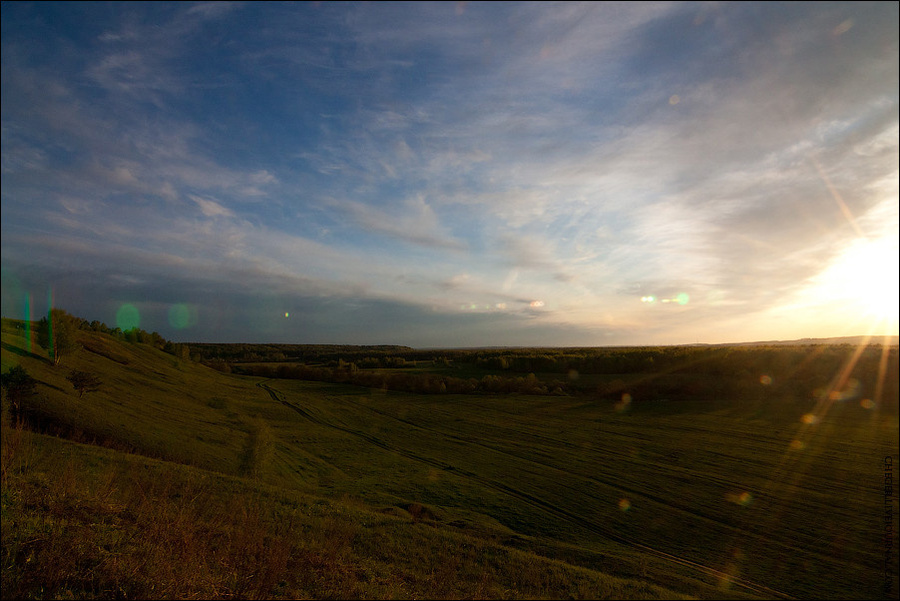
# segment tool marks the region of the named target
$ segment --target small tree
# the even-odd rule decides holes
[[[102,383],[96,376],[87,372],[73,369],[67,378],[71,382],[73,386],[79,393],[79,398],[82,398],[86,392],[93,392],[97,391]]]
[[[62,356],[75,352],[79,347],[75,338],[75,332],[77,328],[74,317],[61,309],[51,309],[50,318],[42,318],[39,324],[38,332],[39,336],[39,343],[48,350],[49,356],[55,365],[59,365]]]
[[[34,395],[34,390],[36,382],[27,372],[22,366],[15,366],[6,373],[1,375],[0,384],[7,393],[7,398],[11,405],[11,416],[13,421],[17,421],[22,414],[24,403]]]

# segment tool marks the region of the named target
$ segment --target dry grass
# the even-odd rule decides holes
[[[3,425],[2,542],[2,598],[168,598],[191,599],[352,598],[504,598],[610,597],[667,598],[674,593],[642,583],[622,580],[440,530],[423,521],[429,509],[415,506],[405,518],[370,511],[357,502],[344,503],[297,495],[248,480],[207,473],[202,470],[75,443]]]

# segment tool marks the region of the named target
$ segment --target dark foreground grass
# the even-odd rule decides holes
[[[377,510],[357,503],[335,501],[183,466],[4,427],[2,435],[2,598],[431,598],[673,598],[677,593],[645,582],[617,578],[441,528],[430,522],[423,506]]]

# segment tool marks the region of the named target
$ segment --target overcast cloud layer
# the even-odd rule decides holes
[[[665,344],[780,339],[897,332],[898,182],[898,3],[238,3],[14,3],[2,3],[2,315],[38,317],[49,303],[114,326],[124,304],[137,308],[141,327],[176,340],[409,344],[420,346]],[[874,320],[886,303],[893,318],[887,325]]]

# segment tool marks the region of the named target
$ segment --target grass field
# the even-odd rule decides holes
[[[879,598],[884,596],[884,457],[897,457],[897,408],[863,406],[856,400],[817,401],[761,397],[742,402],[727,399],[611,401],[590,396],[421,395],[318,382],[253,378],[220,373],[141,344],[124,344],[102,334],[79,332],[83,348],[58,367],[29,352],[14,329],[3,329],[3,372],[20,363],[39,382],[34,402],[43,421],[75,441],[105,443],[105,449],[4,428],[3,529],[3,596],[114,596],[115,585],[130,596],[207,596],[659,598],[679,594],[703,598]],[[129,544],[149,531],[176,549],[167,573],[162,549],[144,549],[160,587],[128,577]],[[83,567],[51,584],[34,575],[33,562],[49,561],[67,547],[85,555]],[[100,376],[102,388],[80,399],[64,377],[73,366]],[[194,582],[177,567],[204,562],[211,582]],[[104,591],[85,583],[86,572],[102,574],[111,569]],[[183,537],[159,530],[166,520],[182,525]],[[31,553],[34,540],[44,541],[45,556]],[[256,564],[238,566],[251,546]],[[234,533],[243,530],[258,533],[240,542]],[[146,516],[151,498],[161,507]],[[256,574],[252,587],[239,574]]]

